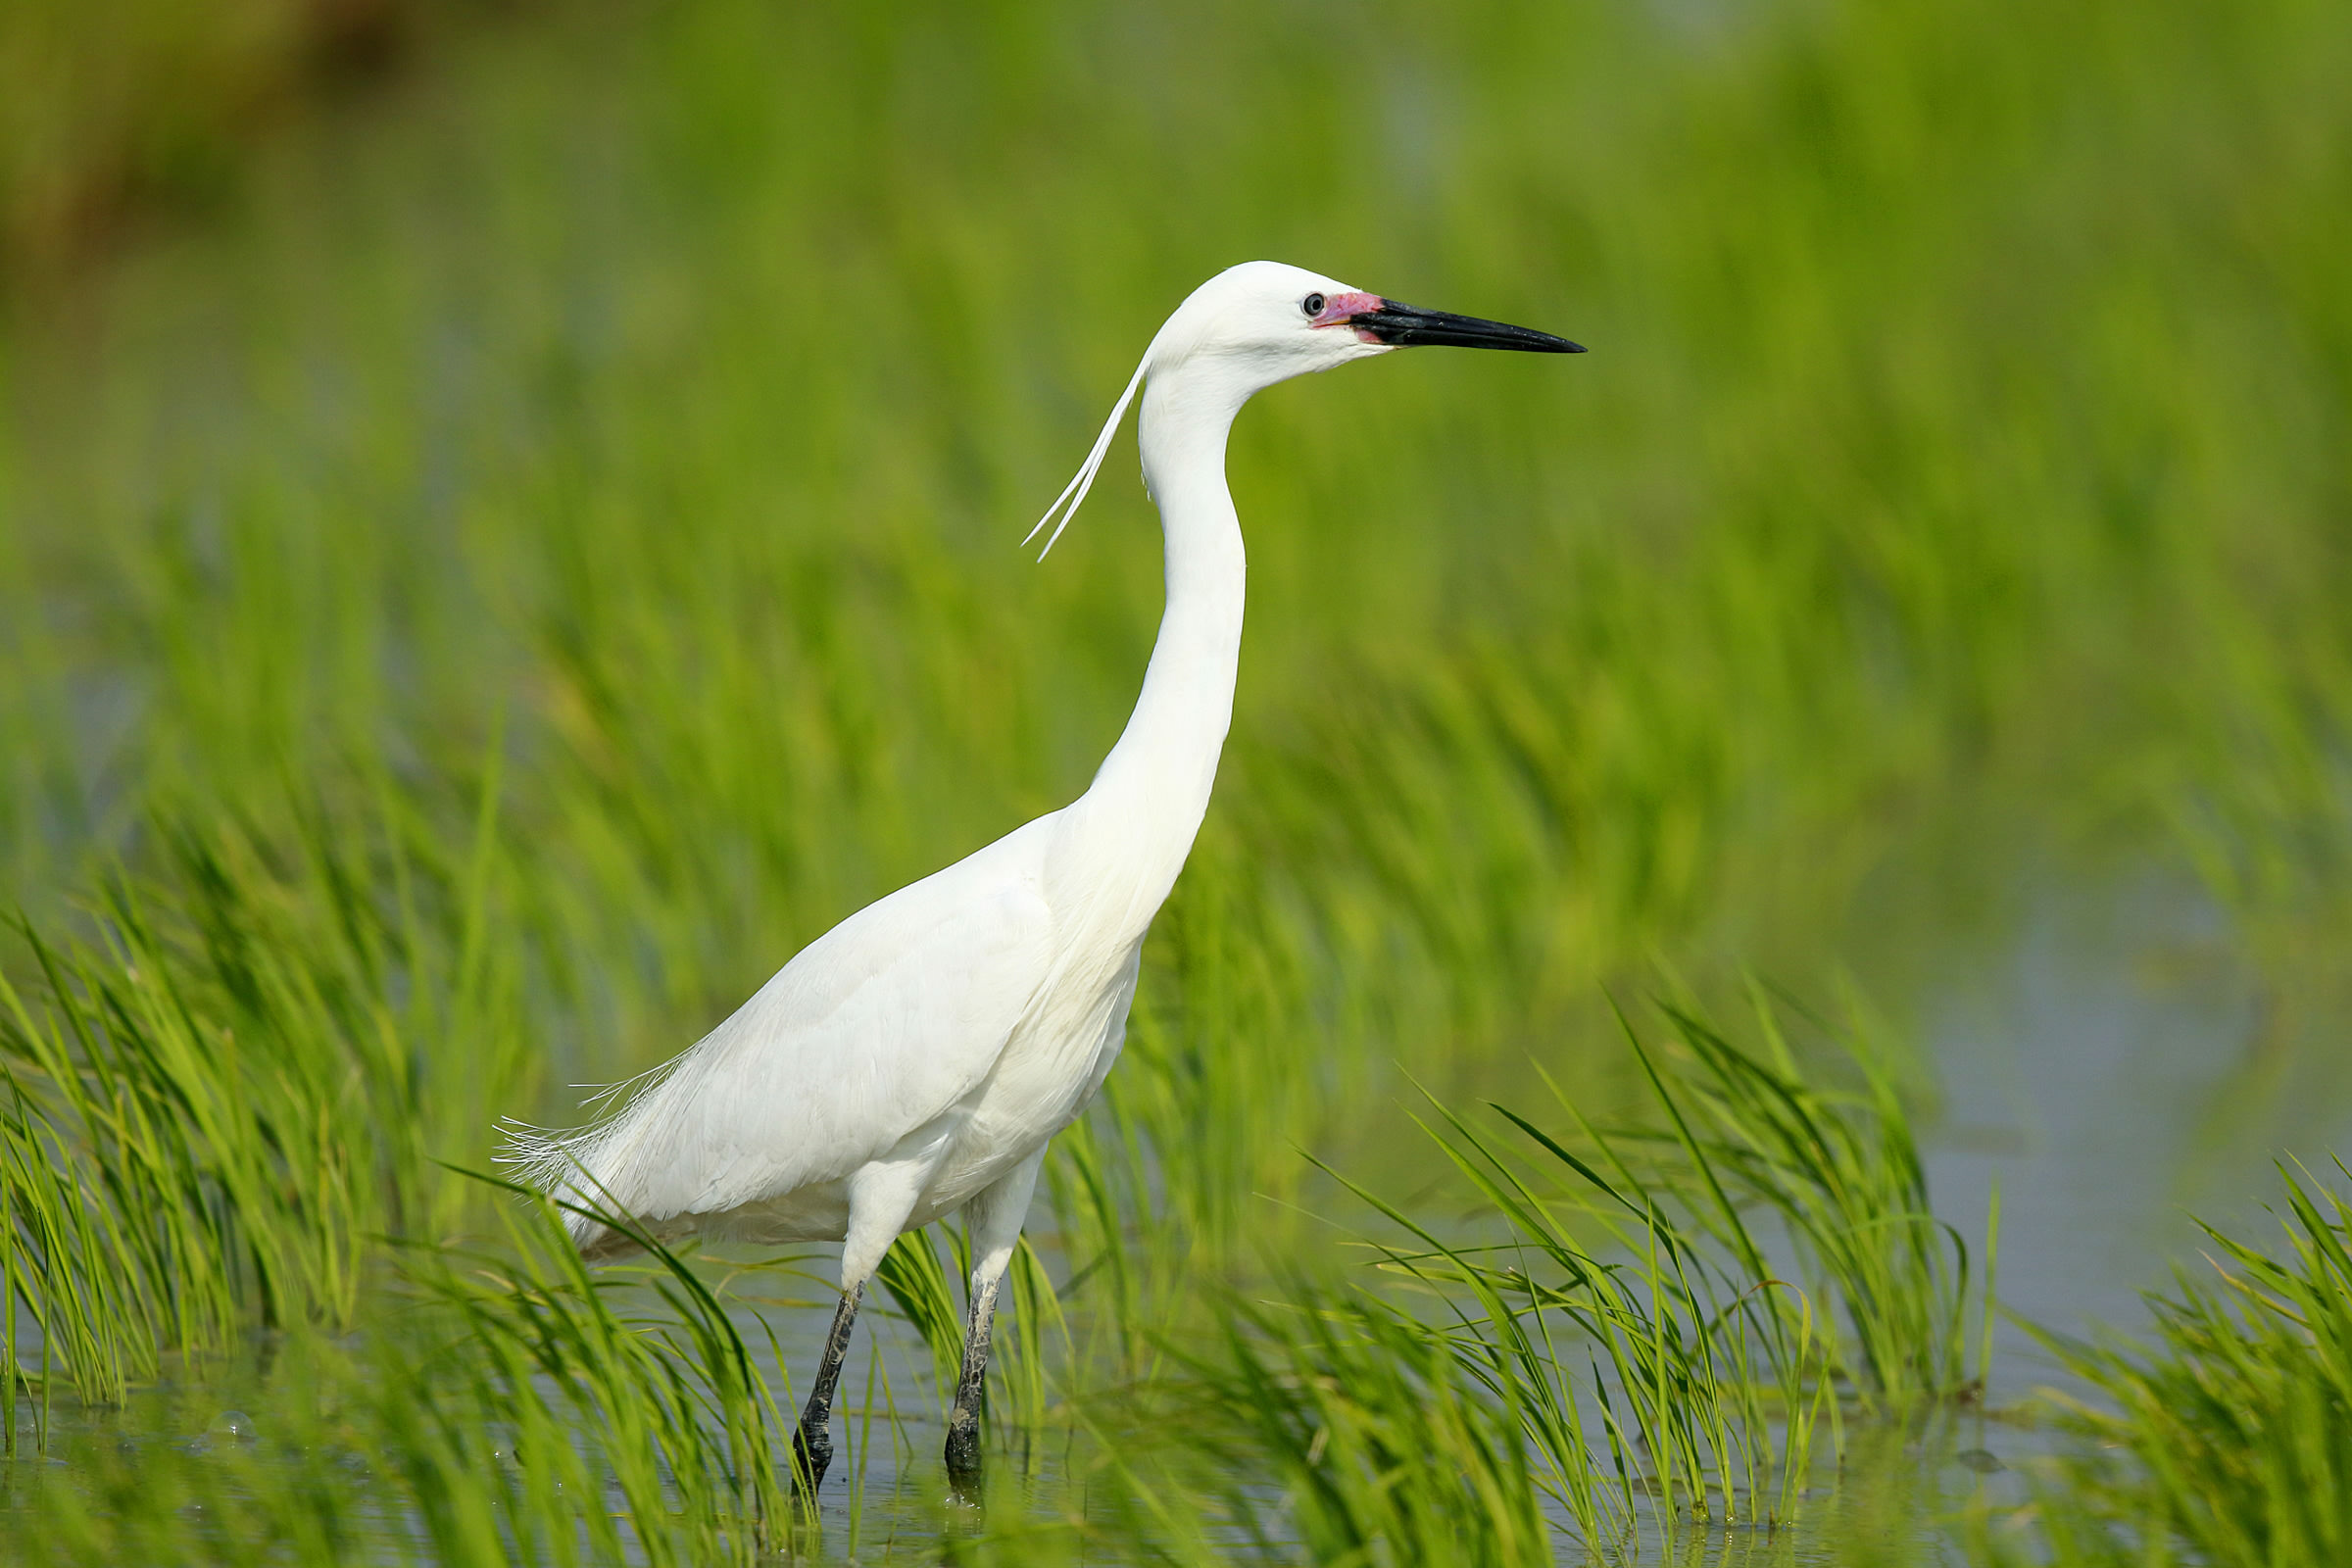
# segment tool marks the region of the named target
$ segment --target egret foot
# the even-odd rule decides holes
[[[820,1486],[834,1454],[826,1423],[811,1425],[805,1422],[795,1429],[793,1447],[796,1471],[811,1494]]]
[[[985,1405],[985,1379],[999,1281],[993,1277],[983,1282],[976,1276],[968,1309],[964,1352],[946,1441],[945,1459],[954,1489],[975,1500],[981,1476],[980,1414]]]
[[[808,1399],[794,1436],[794,1451],[797,1466],[811,1494],[820,1485],[833,1453],[828,1428],[834,1396],[842,1364],[849,1346],[863,1282],[843,1294]]]
[[[975,1487],[981,1478],[982,1458],[979,1438],[979,1419],[973,1410],[959,1403],[953,1412],[949,1425],[945,1448],[946,1464],[951,1481],[960,1489]]]

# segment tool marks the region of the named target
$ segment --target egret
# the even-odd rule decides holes
[[[1245,601],[1245,542],[1223,473],[1229,426],[1253,393],[1292,377],[1421,344],[1570,354],[1581,346],[1541,331],[1407,306],[1298,268],[1263,261],[1229,268],[1191,293],[1156,333],[1078,471],[1028,537],[1053,524],[1048,553],[1082,502],[1139,387],[1142,469],[1164,528],[1165,608],[1138,701],[1124,731],[1080,798],[852,915],[799,953],[730,1017],[637,1087],[614,1113],[569,1134],[517,1128],[505,1155],[533,1184],[569,1204],[570,1237],[587,1253],[626,1243],[579,1208],[617,1212],[663,1239],[700,1234],[768,1244],[841,1242],[840,1299],[795,1437],[796,1456],[811,1486],[830,1463],[830,1412],[862,1290],[897,1236],[961,1210],[971,1242],[964,1351],[945,1446],[950,1476],[966,1481],[979,1469],[979,1420],[994,1309],[1051,1139],[1089,1105],[1120,1054],[1147,929],[1173,886],[1204,815],[1231,715]]]

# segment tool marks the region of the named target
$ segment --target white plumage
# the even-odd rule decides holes
[[[641,1087],[609,1118],[570,1135],[518,1131],[507,1155],[533,1184],[580,1205],[624,1212],[662,1236],[701,1232],[770,1242],[843,1241],[841,1310],[799,1435],[805,1465],[821,1477],[832,1386],[859,1292],[896,1235],[964,1208],[974,1231],[970,1336],[948,1449],[952,1470],[970,1469],[990,1310],[1024,1218],[1047,1142],[1092,1101],[1120,1051],[1145,933],[1178,874],[1204,815],[1231,711],[1247,575],[1242,537],[1222,470],[1228,428],[1250,395],[1282,379],[1419,342],[1574,353],[1574,346],[1542,333],[1404,307],[1298,269],[1259,261],[1226,270],[1195,292],[1161,327],[1079,473],[1039,525],[1074,514],[1140,382],[1146,385],[1138,444],[1164,528],[1167,605],[1138,704],[1121,737],[1081,798],[855,914],[802,951],[735,1013]],[[573,1217],[573,1238],[591,1251],[611,1240],[594,1220]]]

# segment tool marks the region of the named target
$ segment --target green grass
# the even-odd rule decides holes
[[[1750,967],[1810,986],[1844,954],[1924,927],[1915,969],[1990,940],[2012,881],[2168,865],[2198,877],[2275,998],[2271,1083],[2338,1096],[2352,649],[2343,632],[2352,298],[2342,288],[2352,24],[2329,5],[1460,7],[1443,29],[1396,8],[921,7],[885,16],[594,1],[449,44],[429,74],[254,153],[231,209],[50,296],[17,295],[0,340],[0,889],[30,924],[0,959],[0,1195],[14,1323],[0,1382],[35,1409],[193,1384],[257,1330],[386,1342],[413,1313],[481,1313],[439,1420],[392,1382],[348,1405],[384,1493],[259,1471],[215,1529],[311,1557],[418,1499],[450,1499],[416,1554],[491,1554],[493,1502],[541,1520],[544,1553],[636,1550],[579,1495],[468,1472],[466,1422],[592,1426],[641,1393],[697,1542],[737,1552],[775,1517],[742,1457],[761,1390],[717,1382],[712,1321],[651,1305],[665,1350],[578,1281],[416,1303],[417,1258],[444,1247],[534,1256],[477,1183],[500,1113],[542,1119],[681,1047],[843,913],[1075,794],[1118,728],[1156,619],[1158,554],[1144,497],[1108,483],[1045,568],[1014,550],[1162,312],[1215,267],[1275,254],[1417,301],[1552,326],[1594,347],[1572,365],[1419,355],[1267,394],[1236,431],[1232,474],[1252,548],[1251,630],[1218,805],[1148,953],[1131,1048],[1101,1109],[1058,1147],[1011,1311],[996,1436],[1032,1468],[1069,1423],[1094,1433],[1086,1518],[1040,1523],[1035,1551],[1079,1551],[1111,1515],[1185,1551],[1404,1552],[1465,1523],[1399,1454],[1418,1443],[1492,1489],[1495,1555],[1529,1552],[1522,1460],[1594,1540],[1625,1527],[1601,1416],[1479,1254],[1439,1284],[1495,1295],[1438,1347],[1327,1282],[1313,1210],[1356,1212],[1301,1147],[1426,1227],[1455,1203],[1543,1192],[1527,1239],[1632,1390],[1703,1372],[1613,1416],[1690,1486],[1780,1501],[1790,1414],[1825,1388],[1885,1410],[1959,1395],[1976,1267],[1932,1220],[1895,1081],[1871,1054],[1819,1082],[1772,1041],[1736,1051],[1690,1006],[1645,1060],[1590,1024],[1600,986],[1665,961],[1722,1008]],[[1282,1513],[1141,1452],[1118,1403],[1186,1374],[1222,1431],[1321,1511]],[[122,1477],[52,1553],[143,1554],[206,1485]],[[1417,1081],[1449,1107],[1502,1099],[1622,1194],[1470,1112],[1418,1153],[1393,1102]],[[944,1354],[956,1266],[929,1237],[894,1254],[892,1301]],[[1803,1295],[1753,1290],[1779,1235]],[[1531,1052],[1558,1082],[1556,1113],[1517,1080]],[[1302,1265],[1295,1292],[1257,1278],[1269,1253]],[[1628,1298],[1596,1259],[1655,1266]]]
[[[1361,1294],[1331,1296],[1308,1279],[1286,1277],[1279,1307],[1239,1301],[1225,1314],[1221,1338],[1186,1358],[1190,1396],[1171,1402],[1166,1418],[1181,1423],[1198,1464],[1185,1478],[1251,1555],[1274,1560],[1402,1566],[1451,1557],[1511,1568],[1554,1560],[1555,1532],[1540,1506],[1541,1490],[1528,1433],[1511,1402],[1492,1400],[1442,1340]]]
[[[256,1438],[241,1443],[215,1431],[193,1446],[149,1441],[127,1459],[105,1443],[65,1444],[72,1464],[30,1472],[11,1501],[38,1525],[20,1545],[26,1560],[205,1562],[251,1547],[274,1548],[298,1560],[541,1561],[749,1562],[789,1546],[799,1527],[788,1475],[768,1440],[788,1428],[735,1325],[696,1274],[667,1253],[642,1269],[591,1275],[548,1215],[517,1210],[496,1253],[415,1252],[407,1310],[383,1318],[357,1351],[306,1335],[289,1341]]]
[[[1965,1372],[1971,1263],[1964,1241],[1931,1203],[1917,1137],[1885,1044],[1851,1025],[1834,1058],[1843,1074],[1802,1071],[1773,1007],[1759,995],[1754,1021],[1767,1054],[1762,1060],[1731,1044],[1715,1027],[1680,1008],[1667,1009],[1680,1052],[1663,1059],[1634,1045],[1669,1128],[1645,1135],[1671,1161],[1655,1179],[1681,1190],[1681,1202],[1702,1233],[1759,1276],[1768,1271],[1750,1212],[1771,1216],[1793,1247],[1804,1281],[1845,1336],[1835,1359],[1846,1387],[1866,1401],[1897,1406],[1922,1397],[1970,1397],[1982,1387]],[[1987,1221],[1987,1249],[1997,1246],[1997,1209]],[[1631,1181],[1636,1173],[1611,1151],[1610,1164]],[[1979,1302],[1990,1310],[1989,1270]]]
[[[2044,1337],[2066,1370],[2088,1387],[2089,1399],[2070,1399],[2070,1420],[2083,1446],[2068,1456],[2024,1532],[2058,1563],[2182,1562],[2294,1568],[2338,1562],[2352,1546],[2352,1201],[2340,1188],[2349,1173],[2338,1159],[2331,1176],[2284,1167],[2279,1245],[2270,1248],[2206,1227],[2212,1248],[2201,1265],[2178,1268],[2171,1292],[2149,1296],[2150,1325],[2133,1336],[2108,1334],[2093,1342]]]
[[[1414,1246],[1383,1245],[1386,1267],[1437,1291],[1446,1304],[1430,1331],[1526,1430],[1538,1474],[1594,1550],[1629,1542],[1645,1513],[1666,1522],[1788,1525],[1812,1481],[1821,1427],[1839,1449],[1847,1411],[1901,1415],[1924,1399],[1974,1397],[1960,1374],[1970,1281],[1965,1249],[1932,1210],[1908,1114],[1872,1048],[1850,1042],[1826,1065],[1802,1072],[1768,1008],[1758,1018],[1778,1062],[1758,1061],[1692,1015],[1669,1008],[1681,1055],[1661,1055],[1627,1032],[1655,1098],[1644,1124],[1604,1133],[1560,1096],[1557,1132],[1516,1109],[1494,1105],[1500,1136],[1441,1105],[1430,1130],[1468,1186],[1487,1200],[1499,1234],[1454,1237],[1358,1188]],[[1824,1088],[1839,1067],[1865,1084],[1859,1095]]]
[[[529,1082],[514,956],[491,950],[493,783],[484,790],[472,851],[436,861],[402,845],[395,825],[371,842],[305,816],[275,845],[249,831],[157,822],[163,887],[118,876],[93,907],[94,935],[59,946],[27,933],[33,990],[0,981],[0,1072],[14,1107],[0,1191],[15,1298],[38,1324],[45,1366],[87,1399],[120,1400],[127,1381],[153,1379],[162,1349],[220,1349],[253,1328],[348,1327],[359,1315],[373,1254],[387,1236],[440,1239],[478,1207],[441,1162],[477,1156],[473,1133]],[[17,1378],[21,1340],[0,1348],[0,1369]]]

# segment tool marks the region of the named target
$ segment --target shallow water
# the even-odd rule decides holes
[[[2263,974],[2235,943],[2226,915],[2186,879],[2149,872],[2091,891],[2043,882],[2017,903],[2022,915],[2000,941],[1961,944],[1907,1005],[1942,1101],[1923,1149],[1936,1205],[1982,1260],[1991,1189],[2000,1189],[1998,1286],[2002,1307],[1986,1411],[1941,1411],[1898,1424],[1855,1423],[1841,1457],[1825,1453],[1798,1523],[1781,1530],[1647,1520],[1639,1553],[1646,1559],[1718,1564],[1962,1561],[1951,1521],[1963,1507],[2023,1505],[2035,1460],[2064,1441],[2030,1414],[2040,1390],[2078,1392],[2016,1319],[2067,1334],[2137,1330],[2146,1316],[2141,1293],[2165,1288],[2176,1267],[2200,1268],[2198,1219],[2260,1241],[2271,1232],[2263,1204],[2279,1184],[2274,1161],[2299,1156],[2316,1167],[2352,1143],[2352,1089],[2322,1061],[2295,1061],[2265,1003]],[[911,1464],[887,1451],[870,1458],[866,1488],[917,1505],[939,1486],[935,1423],[908,1423]],[[813,1355],[820,1325],[814,1312],[791,1330],[796,1365]],[[846,1500],[828,1510],[838,1530],[850,1526]],[[902,1339],[909,1372],[922,1352]]]
[[[1980,1251],[1988,1196],[1997,1179],[2001,1197],[1999,1294],[2009,1311],[2062,1333],[2140,1322],[2140,1291],[2164,1287],[2176,1263],[2198,1267],[2199,1219],[2257,1241],[2273,1230],[2261,1205],[2279,1186],[2274,1160],[2299,1157],[2317,1168],[2352,1142],[2352,1108],[2339,1074],[2295,1070],[2292,1044],[2278,1038],[2260,973],[2233,945],[2224,916],[2191,886],[2150,875],[2095,899],[2049,890],[2031,901],[2016,936],[1982,965],[1953,972],[1921,1001],[1923,1045],[1944,1096],[1943,1117],[1927,1141],[1929,1172],[1937,1207]],[[2001,1335],[1996,1402],[2049,1375],[2045,1358],[2012,1326]]]
[[[2286,1093],[2300,1078],[2270,1038],[2259,974],[2233,947],[2226,921],[2190,885],[2149,876],[2095,898],[2048,889],[2025,901],[2014,933],[1940,967],[1912,1005],[1943,1100],[1925,1151],[1936,1205],[1981,1258],[1987,1198],[1996,1179],[2001,1193],[1999,1291],[2009,1313],[2061,1332],[2138,1325],[2141,1292],[2162,1286],[2175,1265],[2197,1266],[2194,1214],[2259,1238],[2275,1150],[2318,1160],[2352,1142],[2352,1110],[2323,1071],[2313,1092]],[[1901,1424],[1854,1422],[1840,1455],[1827,1442],[1800,1519],[1779,1530],[1648,1519],[1637,1553],[1646,1560],[1723,1564],[1960,1561],[1949,1521],[1969,1503],[2021,1504],[2034,1460],[2059,1439],[2013,1414],[2057,1378],[2046,1354],[2012,1321],[1999,1327],[1989,1415],[1949,1410]],[[944,1438],[926,1348],[907,1323],[869,1307],[845,1378],[838,1452],[815,1528],[800,1544],[825,1561],[929,1560],[948,1537],[972,1530],[981,1516],[951,1501],[937,1451]],[[47,1453],[24,1452],[10,1466],[13,1506],[24,1506],[25,1466],[68,1476],[98,1462],[118,1470],[159,1451],[196,1459],[228,1447],[265,1460],[276,1451],[279,1400],[302,1397],[263,1352],[253,1363],[141,1393],[121,1412],[58,1410]],[[989,1506],[999,1524],[1011,1511],[1047,1528],[1085,1514],[1083,1443],[1071,1433],[1047,1431],[1022,1455],[995,1460]],[[741,1313],[747,1339],[779,1395],[812,1364],[828,1314],[813,1305]],[[1115,1543],[1101,1544],[1089,1560],[1122,1560]],[[1560,1513],[1564,1561],[1581,1558]],[[404,1523],[380,1520],[388,1555]],[[31,1440],[29,1404],[19,1411],[20,1440]]]

